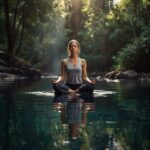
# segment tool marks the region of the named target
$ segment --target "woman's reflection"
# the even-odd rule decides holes
[[[95,105],[94,101],[93,94],[85,93],[80,93],[80,95],[74,94],[73,94],[55,95],[53,102],[53,108],[56,110],[61,112],[61,121],[63,125],[68,125],[69,133],[69,138],[72,139],[76,139],[80,137],[80,129],[84,127],[86,125],[87,119],[87,112],[92,111],[95,109]]]

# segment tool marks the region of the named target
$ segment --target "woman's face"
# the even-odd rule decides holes
[[[69,52],[70,50],[71,55],[78,54],[79,52],[79,48],[77,43],[76,42],[72,42],[69,47]]]

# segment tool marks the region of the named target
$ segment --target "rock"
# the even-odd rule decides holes
[[[118,79],[112,79],[104,78],[104,81],[109,82],[113,82],[117,83],[121,81]]]
[[[0,59],[0,65],[7,66],[7,64],[4,60]]]
[[[140,73],[139,76],[141,78],[150,78],[150,73]]]
[[[10,73],[11,71],[12,70],[8,67],[0,65],[0,72],[3,72]]]
[[[41,77],[42,73],[39,69],[37,69],[33,68],[30,64],[24,61],[24,60],[17,57],[9,54],[2,51],[0,51],[0,72],[7,73],[11,74],[18,75],[25,77],[25,76],[30,78],[39,77],[37,78]]]
[[[145,81],[146,81],[150,82],[150,73],[141,73],[139,74],[140,80]]]
[[[104,78],[111,79],[134,79],[138,77],[138,73],[136,71],[132,70],[128,70],[123,72],[112,71],[107,73],[104,77]]]
[[[120,72],[116,74],[115,79],[128,79],[128,76],[125,74],[121,72]]]
[[[4,80],[11,81],[16,79],[19,78],[15,75],[7,73],[0,73],[0,80]]]
[[[42,74],[40,70],[38,69],[33,68],[29,68],[26,73],[28,75],[26,76],[33,77],[40,77]]]
[[[129,71],[120,72],[116,74],[115,78],[118,79],[134,79],[138,77],[138,73],[133,70],[127,70]]]
[[[0,51],[0,59],[2,63],[0,64],[3,65],[4,65],[5,62],[5,65],[9,67],[20,68],[31,68],[32,66],[28,63],[24,61],[24,60],[17,57],[9,54],[2,51]]]
[[[138,77],[138,73],[136,71],[132,70],[126,70],[128,71],[124,71],[123,74],[126,75],[127,75],[128,79],[133,79]]]
[[[24,72],[19,68],[13,68],[11,73],[12,73],[16,75],[24,75]]]
[[[9,68],[11,67],[1,66],[0,64],[0,72],[12,74],[17,75],[23,75],[21,71],[21,69],[17,68]]]
[[[102,76],[98,76],[97,75],[96,80],[99,81],[103,80],[103,77]]]
[[[110,71],[112,72],[108,72],[104,77],[104,78],[113,79],[114,79],[117,73],[117,71]]]

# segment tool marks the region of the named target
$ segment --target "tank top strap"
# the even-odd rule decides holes
[[[78,64],[81,65],[81,59],[82,58],[78,57]]]

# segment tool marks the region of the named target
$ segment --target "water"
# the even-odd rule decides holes
[[[0,90],[0,150],[68,150],[141,150],[150,150],[150,96],[149,92],[150,87],[150,83],[136,81],[110,82],[101,81],[96,83],[96,89],[93,96],[91,95],[74,95],[59,97],[54,97],[54,95],[51,84],[51,79],[43,79],[36,81],[31,81],[23,80],[19,82],[11,83],[1,83]]]

